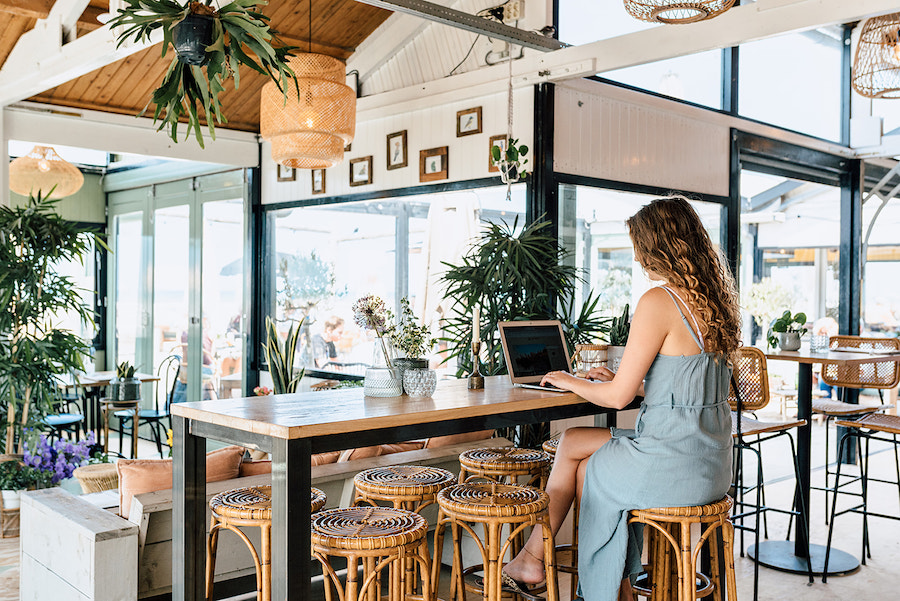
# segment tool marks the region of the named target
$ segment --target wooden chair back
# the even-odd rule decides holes
[[[769,388],[766,357],[762,351],[754,347],[740,347],[736,353],[734,361],[734,375],[741,397],[743,411],[756,411],[765,407],[769,401]],[[729,387],[728,402],[732,409],[737,411],[737,401],[733,388]]]
[[[822,380],[828,385],[847,388],[863,388],[888,389],[896,387],[900,381],[900,363],[892,361],[872,361],[874,362],[855,365],[824,365],[821,374]],[[853,348],[861,351],[878,350],[889,350],[900,351],[900,339],[894,338],[873,338],[844,335],[830,336],[829,343],[829,349],[844,348]]]

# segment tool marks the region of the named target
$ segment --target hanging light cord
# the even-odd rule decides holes
[[[508,92],[507,129],[507,138],[506,147],[504,153],[508,150],[512,139],[513,125],[513,95],[512,72],[512,44],[508,44],[509,59],[508,62]],[[507,202],[511,202],[511,179],[507,177],[507,182],[506,198]],[[501,160],[506,158],[501,156]]]

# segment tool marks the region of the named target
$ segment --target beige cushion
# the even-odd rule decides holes
[[[482,431],[434,437],[426,439],[424,448],[436,448],[461,443],[487,439],[492,438],[494,430],[484,430]]]
[[[116,464],[119,480],[119,504],[121,516],[128,518],[132,499],[134,495],[153,491],[171,489],[173,485],[173,464],[171,459],[121,459]],[[207,483],[237,478],[240,471],[241,461],[245,448],[237,446],[230,446],[207,453]]]
[[[353,460],[381,456],[405,451],[409,451],[422,449],[424,445],[424,441],[411,441],[401,443],[377,445],[346,450],[341,453],[338,463],[341,463]]]

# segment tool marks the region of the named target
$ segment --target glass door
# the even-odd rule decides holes
[[[143,212],[138,211],[116,216],[113,220],[115,263],[114,280],[115,317],[114,324],[114,345],[109,346],[113,351],[109,367],[126,360],[135,365],[138,355],[139,338],[142,332],[141,272]]]

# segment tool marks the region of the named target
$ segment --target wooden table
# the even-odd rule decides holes
[[[99,442],[101,438],[100,430],[103,424],[101,417],[102,410],[100,401],[103,391],[117,375],[115,370],[92,372],[78,375],[78,383],[66,381],[62,384],[64,388],[80,387],[84,389],[84,409],[87,429],[93,429],[95,436],[95,440]],[[135,373],[134,377],[140,379],[142,383],[159,381],[158,377],[152,374]]]
[[[807,523],[811,522],[810,496],[811,484],[810,471],[811,463],[812,401],[812,368],[813,364],[844,365],[856,365],[884,361],[900,362],[900,353],[884,354],[871,354],[867,352],[829,351],[815,353],[802,349],[798,351],[772,351],[765,353],[768,360],[790,361],[798,364],[798,419],[806,420],[806,425],[797,429],[797,458],[799,466],[799,479],[797,492],[807,512]],[[823,574],[825,549],[824,545],[811,545],[801,525],[801,520],[796,520],[794,541],[761,541],[758,550],[752,545],[747,552],[763,565],[780,570],[803,574],[807,574],[807,558],[811,558],[812,570],[815,574]],[[859,561],[852,555],[832,547],[829,562],[828,574],[839,574],[853,571],[859,567]]]
[[[310,598],[310,456],[314,453],[581,416],[614,412],[584,401],[575,394],[513,388],[506,376],[487,377],[484,390],[468,390],[466,379],[440,381],[433,398],[365,398],[361,388],[176,404],[172,406],[174,439],[173,542],[173,600],[178,601],[199,601],[205,597],[205,544],[206,438],[250,447],[272,453],[272,600],[282,601]]]

